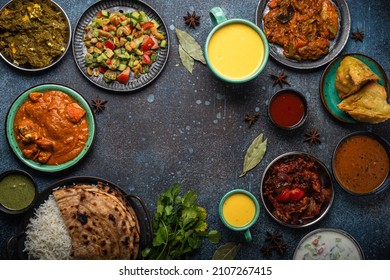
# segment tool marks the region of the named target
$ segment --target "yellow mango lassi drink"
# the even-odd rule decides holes
[[[210,66],[217,74],[228,80],[243,80],[252,77],[259,69],[262,66],[265,55],[265,47],[262,39],[258,32],[247,24],[240,22],[235,22],[224,25],[216,30],[210,39],[207,50],[207,54]]]
[[[255,204],[251,198],[247,195],[243,193],[234,193],[227,198],[224,202],[222,208],[222,214],[227,223],[234,227],[243,227],[247,225],[254,219],[256,212],[256,208]]]

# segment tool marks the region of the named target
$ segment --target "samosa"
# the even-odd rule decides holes
[[[365,63],[358,59],[352,56],[346,56],[341,62],[338,68],[336,73],[335,86],[338,92],[339,98],[343,99],[353,94],[358,91],[366,84],[372,81],[381,80]]]
[[[390,118],[390,106],[387,102],[387,93],[385,88],[381,85],[375,82],[371,82],[366,85],[362,87],[359,91],[341,101],[337,106],[341,110],[346,112],[353,118],[358,121],[363,122],[369,123],[373,124],[383,122]]]

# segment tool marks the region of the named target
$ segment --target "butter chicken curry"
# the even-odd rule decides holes
[[[56,165],[61,164],[73,159],[82,151],[88,138],[88,123],[85,116],[86,112],[75,100],[68,95],[60,91],[52,91],[43,92],[33,92],[29,94],[29,98],[23,103],[16,114],[14,122],[14,131],[17,142],[24,156],[37,162],[52,165]]]

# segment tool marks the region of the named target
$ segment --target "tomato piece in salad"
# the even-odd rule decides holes
[[[130,72],[130,67],[126,67],[126,69],[119,74],[116,79],[119,83],[126,84],[127,84],[128,80],[129,80]]]

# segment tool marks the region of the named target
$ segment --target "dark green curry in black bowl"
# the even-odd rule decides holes
[[[69,47],[71,39],[71,26],[68,17],[58,4],[52,1],[46,0],[14,0],[7,3],[0,11],[0,54],[5,60],[9,64],[19,69],[30,71],[34,71],[46,69],[55,64],[64,56]]]

